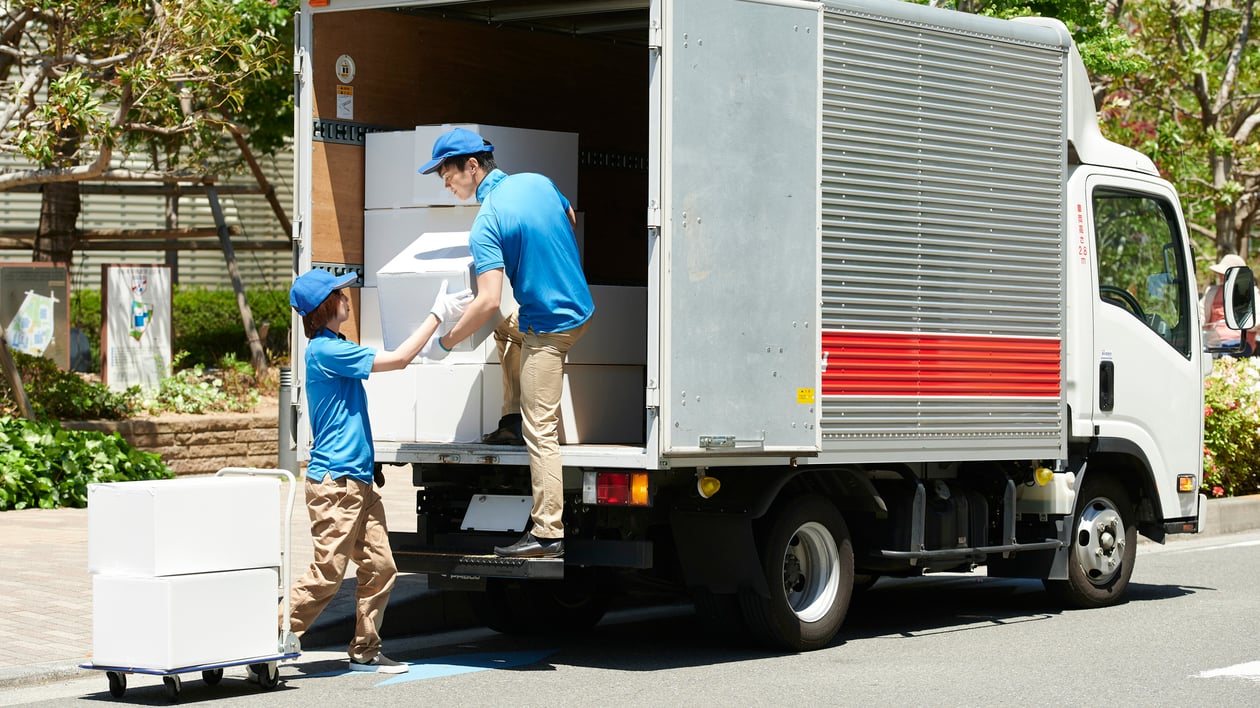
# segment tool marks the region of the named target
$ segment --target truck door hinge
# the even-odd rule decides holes
[[[649,50],[659,54],[661,50],[663,41],[663,34],[661,24],[657,19],[650,20],[649,35]]]

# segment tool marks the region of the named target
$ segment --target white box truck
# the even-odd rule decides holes
[[[1121,599],[1133,569],[1137,538],[1198,531],[1201,525],[1202,380],[1212,363],[1201,342],[1190,241],[1176,193],[1145,156],[1101,137],[1086,73],[1065,26],[1054,20],[1003,21],[888,0],[647,0],[585,2],[330,0],[305,3],[299,20],[295,268],[363,268],[364,135],[461,122],[577,134],[586,275],[592,285],[643,288],[647,305],[641,389],[602,400],[634,429],[612,441],[590,435],[564,447],[566,556],[547,560],[497,559],[489,550],[517,538],[530,486],[525,448],[398,439],[376,441],[377,462],[411,464],[417,493],[417,532],[393,537],[400,568],[429,573],[434,585],[480,591],[482,618],[503,630],[592,624],[614,593],[669,587],[691,594],[706,622],[745,628],[770,645],[801,651],[827,645],[839,631],[852,595],[878,578],[987,566],[988,575],[1037,578],[1071,606],[1104,606]],[[1251,272],[1231,273],[1238,317],[1251,316]],[[598,393],[608,378],[593,373],[570,385]],[[294,348],[295,387],[302,389],[302,341]]]

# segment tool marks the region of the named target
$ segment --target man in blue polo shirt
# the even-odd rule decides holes
[[[477,295],[458,324],[446,335],[434,338],[425,351],[445,352],[482,327],[499,309],[504,277],[510,282],[519,310],[503,320],[495,330],[504,383],[504,402],[499,429],[483,438],[487,443],[520,444],[522,437],[529,450],[533,501],[532,526],[516,544],[494,548],[497,555],[515,557],[556,557],[563,554],[563,481],[557,421],[562,393],[564,355],[586,330],[595,308],[582,269],[574,235],[576,216],[569,202],[546,176],[529,173],[508,175],[498,169],[492,154],[495,147],[470,130],[456,128],[440,136],[434,143],[431,160],[419,169],[422,174],[437,173],[449,191],[463,201],[475,195],[481,206],[470,232],[469,243],[477,279]]]

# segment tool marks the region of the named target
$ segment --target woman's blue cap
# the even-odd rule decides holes
[[[339,277],[321,269],[313,269],[295,279],[290,292],[290,304],[301,316],[305,316],[316,309],[333,292],[355,281],[358,277],[357,273],[352,272]]]

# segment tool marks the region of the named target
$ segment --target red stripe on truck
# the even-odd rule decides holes
[[[1059,339],[876,332],[824,331],[822,337],[824,364],[822,375],[822,396],[1005,396],[1058,398],[1061,393],[1061,343]]]

